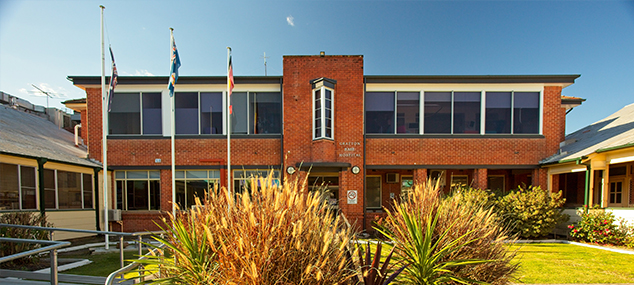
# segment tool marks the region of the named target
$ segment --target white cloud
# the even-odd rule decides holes
[[[124,71],[121,72],[122,75],[135,76],[153,76],[155,75],[151,73],[147,70],[143,70],[144,69],[140,70],[135,70],[135,72],[133,73],[128,73]]]
[[[49,84],[45,83],[38,83],[40,84],[35,84],[38,88],[42,90],[42,91],[38,90],[37,88],[33,87],[27,90],[28,89],[23,88],[19,89],[19,92],[28,95],[30,95],[38,97],[45,97],[46,95],[41,91],[48,92],[47,93],[53,98],[64,98],[69,97],[63,93],[67,92],[64,88],[60,87],[51,87]]]
[[[286,19],[287,23],[291,26],[295,26],[294,19],[295,18],[291,15],[289,15]]]

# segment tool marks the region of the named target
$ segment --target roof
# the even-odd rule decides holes
[[[87,102],[86,99],[87,98],[81,98],[77,99],[73,99],[67,100],[61,103],[64,104],[85,104]]]
[[[366,83],[449,83],[453,84],[470,83],[482,83],[486,84],[505,83],[535,83],[558,84],[565,86],[571,85],[581,75],[365,75]],[[130,84],[168,84],[169,76],[119,76],[117,84],[121,85]],[[226,84],[226,76],[179,76],[178,80],[178,84]],[[280,84],[283,78],[282,76],[234,76],[235,84]],[[94,85],[96,86],[101,84],[101,76],[68,76],[67,79],[73,82],[74,85],[81,86]],[[109,77],[105,77],[106,84],[109,84]]]
[[[594,123],[566,136],[566,140],[562,143],[563,145],[560,149],[560,153],[543,160],[541,164],[549,164],[578,159],[596,152],[601,152],[622,147],[634,146],[634,104],[630,104],[606,118]]]
[[[86,148],[82,146],[78,147],[74,146],[74,135],[58,127],[48,120],[20,111],[16,110],[4,105],[0,105],[0,153],[31,158],[45,158],[51,161],[89,167],[101,167],[101,164],[88,160]]]

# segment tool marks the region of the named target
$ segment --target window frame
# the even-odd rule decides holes
[[[451,176],[450,185],[450,189],[452,189],[452,190],[460,186],[454,186],[454,178],[465,178],[466,184],[465,183],[464,187],[469,187],[469,175],[465,174],[452,174]]]
[[[311,114],[312,120],[312,136],[313,140],[326,139],[331,140],[335,140],[334,132],[335,134],[335,93],[334,89],[323,85],[317,87],[312,90],[312,110]],[[320,131],[320,136],[315,135],[316,131],[315,120],[315,95],[318,90],[320,91],[320,116],[321,114],[320,123],[321,124]],[[326,90],[330,91],[330,101],[331,106],[330,110],[331,114],[330,118],[331,126],[331,132],[330,137],[326,136],[326,124],[327,120],[326,115]]]
[[[44,208],[47,210],[94,210],[96,206],[94,200],[95,196],[93,178],[94,180],[94,174],[82,172],[78,172],[58,169],[51,169],[45,168],[45,170],[53,171],[54,182],[55,188],[55,207],[51,208]],[[79,192],[81,199],[81,208],[72,208],[68,207],[64,208],[60,208],[60,194],[59,175],[58,171],[79,174],[80,177],[78,182],[80,186]],[[84,196],[87,191],[84,188],[84,178],[85,174],[89,176],[90,185],[91,199],[92,199],[90,207],[86,207],[85,197]],[[42,197],[39,198],[42,199]]]
[[[175,92],[174,96],[176,96],[180,93],[196,93],[196,118],[197,124],[196,133],[182,134],[177,133],[176,117],[173,122],[174,128],[175,136],[219,136],[226,135],[227,131],[226,123],[227,119],[226,117],[227,107],[226,92],[222,91],[214,90],[194,90],[190,91],[186,90]],[[210,132],[209,134],[204,134],[202,131],[202,111],[201,107],[202,101],[202,93],[215,93],[220,95],[222,102],[222,116],[222,121],[221,125],[222,131],[214,134]],[[174,112],[176,112],[176,106],[174,106]],[[213,117],[213,112],[209,115]],[[210,126],[211,129],[214,126]]]
[[[398,92],[414,93],[419,92],[419,116],[418,120],[419,128],[419,135],[434,135],[447,136],[452,135],[471,136],[486,135],[490,136],[503,135],[512,135],[516,136],[527,135],[543,135],[544,89],[528,88],[523,88],[516,90],[505,88],[492,88],[488,89],[472,88],[463,88],[450,90],[442,89],[413,89],[406,88],[399,90],[374,89],[364,92],[364,98],[369,93],[392,93],[394,101],[393,119],[395,128],[393,132],[389,133],[375,133],[367,131],[367,122],[364,128],[364,134],[375,135],[395,135],[399,136],[406,135],[411,135],[414,133],[398,133],[397,125],[398,115]],[[425,130],[425,93],[450,93],[450,129],[448,133],[431,133]],[[510,133],[486,133],[486,122],[487,114],[486,110],[487,92],[506,92],[511,93],[510,118]],[[455,125],[455,93],[466,93],[480,93],[480,106],[479,125],[475,125],[480,131],[476,133],[456,133],[454,129]],[[517,93],[537,93],[538,97],[538,120],[537,133],[516,133],[514,129],[515,125],[514,119],[515,113],[515,98]],[[367,111],[364,103],[364,119],[367,118]],[[313,114],[313,138],[314,136],[314,112]],[[314,111],[314,90],[313,92],[313,113]]]
[[[502,187],[504,188],[500,189],[503,192],[501,193],[506,193],[506,175],[502,175],[496,174],[498,175],[488,175],[487,178],[487,183],[489,190],[493,190],[494,191],[498,189],[491,189],[491,186],[489,182],[489,178],[502,178]]]
[[[114,205],[116,209],[119,209],[119,199],[122,199],[121,208],[120,210],[125,211],[161,211],[161,185],[160,170],[118,170],[113,172],[113,176],[115,181],[114,186]],[[147,209],[139,209],[129,210],[128,203],[128,181],[147,181],[148,185],[148,201],[148,205]],[[151,181],[159,181],[158,186],[159,186],[158,193],[159,196],[158,201],[157,209],[151,209],[151,203],[152,185]],[[147,178],[143,179],[133,178],[128,178],[128,172],[146,172]],[[117,185],[119,181],[123,181],[123,186],[122,197],[117,194]],[[151,173],[158,173],[158,178],[153,178]],[[119,173],[123,173],[124,178],[118,178],[117,175]]]
[[[164,107],[163,100],[163,94],[162,90],[158,90],[150,91],[147,90],[143,91],[127,91],[115,92],[113,96],[115,98],[124,94],[134,94],[138,95],[139,103],[139,108],[138,112],[139,116],[139,134],[114,134],[110,132],[111,119],[111,115],[112,111],[108,111],[108,128],[107,135],[110,136],[163,136],[163,111]],[[157,134],[144,134],[144,116],[143,109],[144,111],[143,101],[143,97],[144,93],[154,93],[158,94],[160,98],[161,107],[160,111],[161,119],[157,121],[161,124],[161,132]]]
[[[238,193],[243,193],[243,191],[236,191],[236,187],[240,187],[240,181],[248,182],[259,177],[266,179],[268,179],[269,175],[272,171],[273,176],[272,181],[273,184],[279,186],[281,185],[281,173],[279,169],[243,169],[241,170],[233,170],[232,172],[233,187],[234,195]],[[241,173],[245,173],[243,177],[238,177],[237,174]],[[252,175],[256,174],[260,176]],[[267,175],[261,175],[265,173]],[[250,191],[252,189],[246,189]]]
[[[17,182],[17,193],[18,191],[17,199],[18,209],[9,208],[0,210],[0,211],[31,210],[38,210],[38,184],[39,184],[37,172],[37,167],[31,166],[29,165],[17,164],[1,162],[0,164],[3,164],[11,166],[15,166],[17,170],[16,174]],[[34,173],[34,189],[32,189],[35,193],[33,202],[35,206],[34,208],[24,208],[23,192],[25,191],[24,188],[31,188],[28,186],[24,186],[22,182],[22,168],[25,167],[32,168]],[[1,176],[0,180],[3,180]],[[0,206],[1,207],[5,206]]]
[[[175,174],[175,180],[176,182],[180,181],[184,182],[185,198],[186,206],[179,209],[184,210],[190,209],[193,205],[187,205],[188,198],[187,183],[189,181],[207,181],[208,187],[215,184],[220,188],[220,171],[212,169],[202,169],[198,170],[191,169],[187,170],[177,170]],[[190,178],[186,175],[191,171],[199,171],[197,172],[203,171],[207,172],[207,178],[194,177]],[[212,172],[217,174],[216,177],[211,177]],[[182,173],[182,177],[178,176]],[[210,191],[213,189],[208,189],[206,190]],[[211,181],[215,181],[212,183]],[[205,201],[203,200],[201,203]]]
[[[383,179],[382,175],[366,175],[366,181],[365,185],[364,198],[366,203],[365,209],[368,210],[381,210],[382,208],[383,197],[382,196]],[[368,201],[369,195],[367,195],[368,191],[367,190],[367,184],[368,186],[367,179],[370,178],[378,178],[379,180],[379,194],[378,192],[379,200],[379,206],[377,207],[370,207]]]

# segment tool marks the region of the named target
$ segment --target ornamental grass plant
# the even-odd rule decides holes
[[[164,221],[168,236],[163,240],[158,240],[167,246],[164,257],[158,256],[148,263],[162,264],[163,279],[154,280],[153,283],[167,282],[173,284],[251,284],[255,285],[278,284],[356,284],[356,271],[348,248],[354,236],[353,229],[319,197],[319,192],[310,192],[298,181],[285,181],[282,186],[277,185],[270,179],[259,178],[251,181],[251,185],[261,186],[249,193],[236,194],[235,198],[226,196],[225,189],[212,191],[190,211],[184,211]]]
[[[390,209],[386,209],[387,217],[379,223],[378,230],[393,242],[396,248],[396,260],[409,265],[401,274],[397,280],[401,284],[469,284],[474,283],[509,284],[518,265],[511,262],[515,254],[502,241],[511,239],[506,231],[499,223],[496,215],[487,200],[481,202],[476,196],[482,194],[473,190],[454,193],[446,198],[442,196],[438,183],[428,183],[416,186]]]

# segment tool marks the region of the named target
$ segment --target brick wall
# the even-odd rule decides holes
[[[284,56],[283,61],[284,150],[286,158],[285,165],[292,165],[303,162],[345,162],[361,167],[361,173],[354,175],[347,168],[340,173],[340,190],[339,197],[345,198],[348,190],[358,190],[358,203],[354,205],[348,205],[346,200],[340,201],[339,206],[352,224],[362,225],[363,211],[363,153],[363,93],[364,89],[363,56]],[[312,112],[313,106],[311,81],[322,77],[337,80],[334,90],[334,140],[312,140]]]

